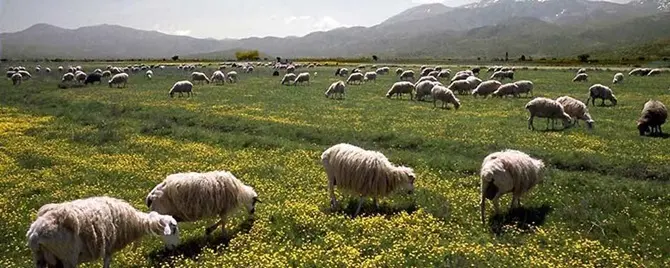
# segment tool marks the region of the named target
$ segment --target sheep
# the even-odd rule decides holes
[[[535,117],[547,118],[547,130],[550,119],[552,124],[552,129],[554,129],[555,119],[563,119],[563,127],[566,128],[571,122],[571,117],[565,111],[562,105],[558,102],[548,98],[541,97],[537,97],[527,103],[525,107],[530,113],[528,121],[528,129],[535,130],[533,123]]]
[[[602,99],[601,107],[605,105],[604,101],[609,100],[613,106],[617,104],[617,100],[613,92],[610,88],[600,84],[593,84],[589,89],[589,97],[586,102],[587,106],[589,102],[590,99],[593,106],[594,104],[595,106],[595,99],[597,98]]]
[[[230,83],[236,83],[239,81],[238,77],[238,73],[235,71],[231,71],[227,73],[226,76],[228,79]]]
[[[98,73],[101,74],[102,72],[102,70],[100,69],[96,69],[92,72],[94,73]]]
[[[423,100],[423,97],[428,95],[429,97],[432,93],[432,88],[438,85],[443,85],[440,83],[435,81],[431,81],[428,80],[424,81],[418,82],[415,84],[416,94],[416,99],[420,101],[421,100]]]
[[[176,221],[173,217],[154,212],[146,213],[139,211],[125,201],[110,197],[103,196],[75,200],[68,202],[46,204],[38,210],[36,219],[30,226],[26,234],[27,245],[32,252],[33,260],[37,267],[76,267],[80,264],[97,260],[103,258],[103,267],[108,268],[112,258],[112,254],[122,249],[131,243],[149,233],[161,236],[167,247],[173,249],[179,242],[179,229]]]
[[[556,101],[562,105],[566,114],[568,114],[572,119],[573,124],[578,124],[578,120],[584,120],[586,123],[588,129],[592,129],[594,121],[591,116],[586,105],[582,102],[578,100],[568,96],[563,96],[556,99]]]
[[[489,80],[483,82],[476,87],[471,93],[474,97],[480,96],[484,96],[485,97],[494,92],[502,85],[499,81],[495,80]]]
[[[24,70],[19,70],[18,73],[19,74],[22,76],[22,80],[27,80],[31,78],[32,78],[31,74],[28,72]]]
[[[624,75],[621,73],[616,73],[614,76],[612,83],[614,84],[618,84],[622,83],[624,79]]]
[[[519,94],[519,89],[517,85],[513,83],[508,83],[500,86],[499,86],[497,90],[492,93],[493,98],[494,97],[501,97],[501,98],[508,95],[511,95],[515,97],[520,97]]]
[[[632,70],[627,74],[630,76],[642,76],[643,72],[644,74],[644,69],[640,68],[636,68]]]
[[[513,83],[516,84],[518,88],[518,92],[519,94],[524,93],[527,95],[525,96],[533,96],[533,92],[534,84],[531,82],[533,81],[525,80],[520,80]]]
[[[466,80],[456,80],[458,81],[453,81],[447,88],[451,90],[460,94],[464,94],[472,89],[471,84]]]
[[[310,83],[310,74],[307,72],[302,72],[304,73],[300,73],[295,79],[293,83],[293,84],[295,87],[298,83],[303,84],[305,83],[303,82],[307,82],[308,86]]]
[[[81,83],[85,82],[87,75],[82,71],[76,71],[74,75],[77,83]]]
[[[515,79],[514,78],[514,72],[510,70],[508,71],[497,71],[492,74],[490,78],[491,79],[496,79],[501,81],[507,78],[511,80]]]
[[[151,70],[147,70],[145,73],[146,78],[150,80],[152,79],[153,75],[153,71]]]
[[[38,65],[36,68],[35,66],[35,72],[38,73],[42,70],[41,69]]]
[[[424,68],[423,70],[422,68],[421,74],[422,78],[424,76],[430,75],[429,74],[434,71],[434,69],[430,68]]]
[[[454,95],[453,91],[441,85],[437,85],[432,88],[431,93],[433,100],[434,107],[436,108],[436,103],[439,99],[442,103],[442,109],[448,109],[447,103],[452,103],[457,111],[461,105],[459,99]]]
[[[172,98],[174,94],[175,93],[179,93],[179,96],[182,97],[183,93],[187,93],[187,97],[191,97],[192,93],[194,95],[193,90],[192,92],[193,85],[190,81],[186,80],[182,80],[184,81],[179,81],[175,83],[169,91],[168,95]]]
[[[328,189],[330,197],[331,209],[335,209],[338,205],[334,191],[336,187],[342,191],[359,195],[359,203],[353,218],[358,215],[365,197],[372,197],[375,207],[378,207],[376,198],[385,197],[398,190],[405,189],[409,194],[413,193],[416,176],[412,168],[401,166],[397,166],[392,163],[380,152],[367,150],[350,144],[340,143],[329,148],[324,151],[321,156],[321,161],[328,178]]]
[[[375,73],[379,75],[383,75],[388,74],[389,70],[387,67],[383,67],[385,68],[380,68],[376,69]]]
[[[346,84],[351,84],[354,82],[358,81],[359,85],[360,84],[362,83],[364,79],[364,75],[360,73],[352,73],[348,78],[346,81]]]
[[[18,74],[17,72],[11,71],[7,71],[6,74],[6,78],[11,78],[14,74]]]
[[[344,77],[348,75],[349,75],[349,70],[346,68],[341,68],[339,74],[340,77]]]
[[[661,69],[653,69],[649,71],[647,75],[648,76],[655,76],[661,74],[662,70],[661,72]]]
[[[344,82],[340,80],[331,84],[325,93],[326,98],[331,97],[332,97],[336,94],[339,94],[341,99],[343,99],[344,98],[346,86]]]
[[[340,72],[342,68],[337,68],[335,71],[334,75],[336,76],[340,76]]]
[[[471,90],[475,88],[481,84],[482,82],[482,80],[475,76],[471,76],[466,79],[466,80],[470,85],[470,89],[468,90]]]
[[[351,73],[353,74],[354,73],[362,73],[360,69],[356,68],[354,69],[353,70]]]
[[[124,73],[121,73],[114,75],[108,82],[109,87],[111,88],[113,84],[115,84],[119,85],[118,88],[121,88],[120,84],[123,83],[123,86],[121,87],[125,87],[128,80],[128,74]]]
[[[413,92],[415,89],[415,85],[410,82],[404,81],[400,81],[402,82],[397,82],[393,84],[391,88],[388,91],[386,95],[387,98],[391,98],[393,95],[397,95],[399,99],[400,98],[401,98],[403,93],[410,93],[410,97],[409,101],[413,99]]]
[[[436,78],[438,77],[440,72],[438,71],[433,71],[429,73],[428,76],[431,76]]]
[[[293,73],[295,72],[295,68],[297,68],[293,65],[291,65],[286,68],[286,73]]]
[[[396,74],[397,76],[401,75],[404,71],[402,68],[397,68],[396,70]]]
[[[88,75],[87,75],[84,82],[84,85],[90,84],[94,84],[94,82],[98,82],[100,86],[101,82],[101,79],[102,75],[98,73],[92,73]]]
[[[575,76],[572,81],[575,82],[587,82],[588,80],[588,74],[584,73],[580,73]]]
[[[445,78],[449,79],[451,75],[449,70],[443,70],[438,73],[437,78]]]
[[[462,72],[458,72],[452,77],[451,82],[459,81],[464,80],[471,76],[473,76],[469,74],[469,73],[460,71]]]
[[[205,81],[208,85],[210,83],[210,79],[204,73],[200,72],[192,72],[191,76],[191,80],[194,82],[198,82],[202,85]]]
[[[275,70],[274,72],[273,70],[272,76],[279,76],[279,71]]]
[[[252,73],[254,71],[254,67],[253,66],[250,66],[246,69],[246,73]]]
[[[400,80],[404,81],[408,80],[413,81],[416,79],[414,78],[415,74],[414,71],[410,70],[408,70],[401,73],[400,78]]]
[[[420,79],[416,81],[415,86],[416,86],[420,83],[424,81],[438,82],[438,79],[432,76],[425,76],[420,78],[418,78]]]
[[[12,73],[14,74],[10,77],[14,86],[20,85],[22,82],[22,75],[17,72],[18,73]]]
[[[22,66],[19,66],[18,69],[18,71],[26,71],[26,68]]]
[[[257,203],[261,202],[253,188],[245,184],[228,171],[213,171],[201,173],[191,172],[168,175],[165,179],[151,190],[144,201],[151,211],[173,216],[179,222],[191,222],[207,218],[218,217],[218,221],[204,230],[208,236],[220,225],[224,235],[226,235],[225,225],[227,216],[237,208],[241,206],[245,207],[251,218],[253,218]]]
[[[503,151],[492,153],[485,157],[482,163],[480,172],[481,188],[481,192],[480,211],[482,224],[485,224],[486,199],[492,200],[495,214],[498,214],[500,209],[499,200],[501,196],[511,192],[512,194],[511,208],[516,208],[520,206],[520,198],[536,185],[543,181],[545,166],[542,160],[535,159],[520,151],[507,149]]]
[[[668,113],[666,106],[662,102],[655,100],[650,100],[646,102],[644,106],[640,117],[637,122],[637,127],[639,131],[640,136],[643,136],[647,134],[647,132],[651,135],[663,135],[662,131],[661,126],[666,122]]]
[[[585,68],[582,68],[578,69],[578,70],[576,74],[579,74],[586,73],[587,70]]]
[[[75,77],[74,78],[74,74],[68,72],[68,73],[63,74],[62,79],[61,81],[64,82],[69,82],[74,81]]]
[[[218,83],[225,84],[225,75],[222,71],[218,70],[217,70],[212,74],[211,79],[212,82],[218,84],[216,85],[220,84]]]
[[[105,77],[111,77],[112,73],[110,72],[112,71],[106,70],[100,75],[104,78]]]
[[[296,76],[296,75],[292,73],[289,73],[285,74],[281,81],[281,85],[287,84],[289,85],[295,80]]]
[[[63,66],[58,66],[57,68],[58,72],[63,72],[64,69]]]
[[[375,72],[367,72],[366,71],[364,80],[367,81],[374,81],[376,84],[377,73]]]
[[[479,74],[481,70],[481,68],[479,67],[475,67],[471,69],[472,73],[475,75],[479,75]]]

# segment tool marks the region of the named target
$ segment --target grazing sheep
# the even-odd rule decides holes
[[[587,106],[589,102],[590,99],[593,106],[594,104],[595,106],[595,99],[597,98],[602,99],[602,101],[601,105],[603,106],[605,105],[604,101],[609,100],[613,106],[617,104],[617,100],[613,92],[610,88],[600,84],[593,84],[589,89],[589,97],[586,102]]]
[[[355,69],[351,72],[352,74],[355,73],[362,73],[360,69],[357,68]]]
[[[338,206],[334,190],[336,187],[342,191],[354,194],[359,195],[359,203],[353,218],[358,215],[365,197],[372,197],[375,205],[377,208],[377,198],[384,197],[397,190],[404,189],[412,193],[416,176],[412,168],[394,165],[380,152],[366,150],[350,144],[341,143],[333,146],[325,150],[321,156],[321,160],[328,177],[328,187],[330,198],[331,208],[334,209]]]
[[[274,72],[273,70],[272,76],[279,76],[279,71],[275,70]]]
[[[179,81],[175,83],[169,91],[168,95],[172,98],[174,94],[175,93],[179,93],[179,96],[182,97],[183,93],[187,93],[188,98],[189,96],[190,98],[192,94],[194,94],[192,90],[193,86],[191,82],[187,80],[182,80],[184,81]]]
[[[661,126],[666,122],[668,113],[666,106],[662,102],[655,100],[650,100],[646,102],[643,108],[641,116],[637,122],[637,127],[639,131],[640,136],[646,135],[648,133],[651,135],[662,135],[662,131]]]
[[[365,75],[364,81],[374,81],[376,84],[377,73],[375,72],[366,72]]]
[[[76,71],[74,75],[77,83],[81,83],[85,82],[87,75],[82,71]]]
[[[100,69],[96,69],[92,72],[94,73],[98,73],[101,74],[102,72],[102,70]]]
[[[397,68],[396,71],[396,75],[400,75],[405,71],[401,68]]]
[[[575,82],[584,82],[588,81],[588,74],[584,73],[580,73],[575,76],[572,81]]]
[[[413,92],[415,89],[415,85],[410,82],[404,81],[400,81],[402,82],[397,82],[393,84],[391,88],[388,91],[386,95],[387,98],[391,98],[394,94],[395,95],[399,98],[401,98],[403,93],[407,93],[411,95],[409,100],[413,100]]]
[[[112,74],[111,71],[107,70],[105,71],[104,72],[103,70],[102,77],[111,77]]]
[[[571,117],[565,111],[562,105],[558,102],[548,98],[541,97],[537,97],[526,104],[525,108],[530,112],[530,116],[528,120],[528,129],[535,130],[533,123],[535,117],[543,118],[547,118],[547,128],[550,120],[554,130],[555,119],[563,119],[563,127],[566,128],[570,125],[571,121]]]
[[[63,74],[62,78],[62,82],[70,82],[74,81],[75,77],[73,73],[68,73],[70,72]]]
[[[466,80],[468,77],[473,76],[470,73],[461,71],[459,72],[458,72],[452,77],[451,82]]]
[[[379,75],[383,75],[388,74],[389,70],[387,67],[383,67],[385,68],[379,68],[374,72]]]
[[[471,76],[466,79],[466,80],[470,85],[470,89],[468,90],[471,90],[475,88],[481,84],[482,82],[482,80],[475,76]]]
[[[430,72],[427,76],[435,77],[436,78],[438,77],[440,72],[438,71],[434,71]]]
[[[150,80],[152,79],[153,75],[153,71],[151,70],[147,70],[145,73],[146,78]]]
[[[225,84],[225,75],[222,71],[218,70],[217,70],[212,74],[211,79],[211,81],[216,84],[218,85],[221,84]]]
[[[447,88],[459,94],[465,94],[471,90],[472,88],[471,84],[466,80],[456,80],[451,83]]]
[[[18,73],[19,74],[22,76],[22,80],[28,80],[32,77],[30,73],[24,70],[19,70]]]
[[[84,82],[84,85],[90,84],[94,84],[94,82],[98,82],[99,86],[101,84],[101,80],[102,76],[100,73],[90,73],[92,74],[87,75]]]
[[[475,97],[479,96],[483,96],[485,97],[494,92],[502,85],[499,81],[495,80],[489,80],[483,82],[472,91],[472,95]]]
[[[359,73],[352,73],[348,78],[346,81],[346,84],[351,84],[354,82],[358,81],[358,84],[361,84],[365,78],[363,74]]]
[[[64,69],[63,66],[58,66],[57,70],[59,71],[57,72],[63,72]]]
[[[423,71],[424,69],[428,68],[427,65],[422,65],[421,67],[420,65],[420,70]]]
[[[436,81],[432,81],[427,80],[419,82],[418,81],[415,85],[416,93],[416,99],[420,101],[423,100],[424,96],[431,96],[433,87],[437,86],[438,85],[442,85],[442,84]]]
[[[288,85],[289,85],[295,80],[296,76],[296,75],[292,73],[288,73],[284,75],[281,81],[281,85],[287,84]]]
[[[586,73],[587,70],[585,68],[582,68],[578,69],[578,70],[576,74],[579,74]]]
[[[438,73],[437,78],[445,78],[449,79],[451,75],[449,70],[443,70]]]
[[[414,71],[410,70],[408,70],[401,73],[400,78],[400,80],[404,81],[411,80],[409,81],[414,81],[415,79],[415,75]]]
[[[501,98],[505,96],[511,95],[515,97],[520,97],[519,93],[519,89],[517,85],[514,83],[509,83],[501,85],[496,91],[495,90],[492,94],[493,97],[501,97]]]
[[[503,195],[512,192],[511,208],[515,208],[520,207],[520,198],[532,188],[543,181],[545,166],[542,160],[535,159],[520,151],[510,149],[490,154],[483,160],[480,173],[481,185],[481,192],[480,211],[482,224],[485,224],[485,212],[486,200],[492,200],[495,214],[500,212],[499,198]]]
[[[437,66],[433,69],[436,71],[441,72],[443,69],[443,67],[441,66]]]
[[[204,84],[202,83],[205,82],[208,84],[210,83],[210,79],[204,73],[200,72],[192,72],[191,76],[191,80],[194,82],[199,82],[200,84]]]
[[[227,73],[226,76],[228,79],[230,83],[236,83],[239,81],[238,77],[238,73],[235,71],[231,71]]]
[[[210,234],[220,225],[225,236],[226,232],[225,226],[227,216],[237,208],[243,205],[247,210],[251,218],[254,215],[257,203],[259,203],[258,195],[252,187],[245,184],[228,171],[210,171],[212,172],[199,173],[193,172],[168,175],[165,180],[160,183],[150,191],[145,200],[146,204],[151,211],[173,216],[179,222],[191,222],[208,218],[218,217],[219,219],[216,223],[206,228],[206,235]]]
[[[129,77],[127,73],[120,73],[115,75],[108,81],[108,82],[109,87],[111,88],[113,84],[119,85],[118,88],[125,87]],[[120,84],[123,84],[123,86],[120,86]]]
[[[434,71],[434,69],[432,68],[424,68],[423,70],[422,68],[421,74],[422,78],[424,76],[430,75],[429,74]]]
[[[35,66],[35,72],[38,73],[42,70],[41,69],[38,65],[36,68]]]
[[[524,93],[527,95],[525,96],[533,96],[533,92],[534,84],[531,82],[533,81],[525,80],[520,80],[513,83],[516,84],[518,88],[518,92],[519,94]]]
[[[583,120],[586,122],[588,129],[592,129],[594,121],[591,116],[586,105],[582,102],[578,100],[568,96],[563,96],[556,99],[556,101],[562,105],[564,109],[565,113],[567,113],[572,119],[573,124],[578,124],[578,120]]]
[[[341,68],[339,74],[340,77],[344,77],[348,75],[349,75],[349,70],[346,68]]]
[[[661,74],[662,70],[661,72],[661,69],[653,69],[649,71],[647,75],[648,76],[655,76]]]
[[[22,82],[22,75],[21,75],[18,73],[13,73],[11,77],[10,77],[14,86],[20,85]]]
[[[11,78],[14,74],[18,74],[17,72],[13,71],[7,71],[6,74],[6,78]]]
[[[252,73],[254,71],[254,67],[252,66],[248,66],[250,67],[246,68],[246,73]]]
[[[310,74],[307,72],[302,72],[304,73],[300,73],[295,79],[293,83],[293,84],[295,87],[298,83],[303,84],[305,83],[303,82],[307,82],[308,86],[310,83]]]
[[[335,70],[335,74],[333,75],[337,76],[340,76],[340,72],[342,68],[338,68]]]
[[[454,95],[453,91],[441,85],[437,85],[432,88],[431,93],[433,100],[434,108],[438,99],[442,102],[442,109],[448,109],[448,103],[453,104],[456,110],[461,106],[459,99]]]
[[[346,87],[344,82],[340,80],[331,84],[325,93],[326,98],[327,97],[334,97],[335,94],[339,94],[341,100],[342,99],[343,99],[345,95],[345,91]]]
[[[46,67],[45,70],[46,73],[50,73],[51,71],[52,70],[48,67]]]
[[[424,81],[438,82],[438,79],[432,76],[425,76],[420,78],[418,78],[420,79],[416,81],[415,86]]]
[[[179,230],[177,223],[173,217],[154,212],[146,213],[139,211],[125,201],[109,197],[91,197],[57,204],[53,203],[42,206],[38,211],[36,220],[32,223],[26,235],[28,246],[32,252],[33,259],[37,267],[76,267],[80,264],[97,260],[103,258],[103,267],[109,268],[113,253],[118,251],[149,233],[161,236],[167,247],[171,248],[179,244]]]
[[[295,71],[295,69],[296,67],[292,65],[288,66],[286,69],[286,73],[294,73]]]
[[[112,75],[115,75],[123,72],[122,71],[121,69],[117,67],[113,67],[110,71]]]
[[[624,75],[621,73],[617,73],[614,75],[613,82],[611,83],[615,84],[619,84],[622,83],[624,79]]]
[[[627,74],[630,76],[643,76],[643,74],[645,71],[644,69],[640,68],[636,68],[632,70]]]

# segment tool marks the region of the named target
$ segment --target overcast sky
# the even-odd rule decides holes
[[[13,32],[25,29],[37,23],[46,23],[69,29],[100,24],[113,24],[147,30],[154,30],[171,34],[186,35],[202,38],[233,38],[294,35],[301,36],[314,31],[327,30],[343,26],[371,26],[381,22],[389,17],[419,4],[441,2],[448,6],[458,6],[477,1],[475,0],[448,0],[444,1],[428,0],[187,0],[14,0],[0,0],[0,32]],[[617,2],[627,2],[630,0],[610,0]]]

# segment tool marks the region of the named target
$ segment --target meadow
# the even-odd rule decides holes
[[[560,131],[544,131],[545,119],[535,120],[536,131],[528,131],[525,105],[531,98],[483,99],[462,94],[460,110],[434,109],[432,103],[384,98],[386,91],[397,78],[393,75],[380,76],[377,82],[348,86],[345,100],[327,99],[323,93],[336,80],[333,67],[319,67],[308,71],[318,73],[309,86],[281,86],[269,69],[258,68],[254,74],[242,74],[238,84],[196,85],[194,98],[169,98],[167,92],[175,81],[187,79],[190,73],[172,68],[157,70],[151,82],[141,74],[132,75],[126,88],[109,88],[106,84],[58,90],[59,73],[33,74],[34,78],[15,88],[7,78],[0,81],[0,267],[28,267],[34,265],[24,236],[40,205],[105,194],[126,200],[145,212],[144,198],[148,192],[168,174],[191,171],[227,170],[255,188],[263,202],[257,206],[255,221],[246,220],[245,212],[237,213],[227,225],[231,235],[223,238],[219,230],[206,239],[204,228],[214,220],[180,224],[183,244],[174,251],[164,250],[160,239],[148,236],[114,255],[112,267],[400,267],[670,267],[670,139],[639,136],[635,123],[645,102],[652,97],[670,105],[670,74],[653,77],[626,77],[624,84],[611,86],[620,101],[615,107],[588,106],[596,122],[593,131],[587,131],[584,125]],[[338,195],[342,208],[331,212],[327,191],[327,179],[320,162],[320,154],[328,147],[343,142],[382,152],[394,163],[413,167],[417,174],[414,195],[397,194],[381,200],[378,210],[367,200],[361,216],[351,219],[358,198]],[[491,216],[483,226],[479,218],[479,168],[485,155],[507,148],[521,150],[545,161],[549,167],[544,181],[521,200],[523,209],[508,211],[509,195],[501,201],[503,215]],[[614,71],[589,71],[589,83],[572,83],[574,70],[518,70],[514,78],[534,81],[535,95],[556,98],[565,94],[586,101],[589,86],[597,82],[610,86]],[[106,63],[87,63],[85,70],[104,67]],[[100,267],[100,261],[83,267]],[[462,68],[450,66],[452,73]]]

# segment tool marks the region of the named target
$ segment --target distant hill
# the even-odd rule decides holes
[[[635,47],[670,39],[670,13],[668,9],[668,0],[640,0],[625,4],[579,0],[483,0],[476,3],[453,8],[438,4],[420,5],[402,12],[375,26],[339,28],[328,31],[314,32],[301,37],[273,37],[215,40],[169,35],[154,31],[146,31],[111,25],[97,25],[70,30],[44,24],[38,24],[19,32],[0,34],[2,58],[168,58],[174,55],[192,58],[232,58],[237,49],[255,49],[267,54],[286,58],[305,57],[351,57],[377,55],[381,57],[439,57],[443,58],[486,57],[501,57],[508,51],[511,56],[556,57],[572,56],[583,53],[612,50],[624,47]],[[658,53],[665,54],[664,49],[657,49]]]

